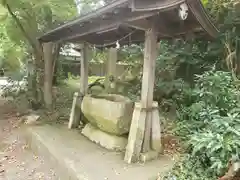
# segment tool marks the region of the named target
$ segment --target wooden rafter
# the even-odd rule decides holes
[[[88,38],[85,36],[95,36],[95,34],[99,34],[99,36],[106,36],[106,33],[112,33],[114,28],[119,30],[115,31],[117,37],[120,35],[124,36],[124,32],[119,31],[120,26],[130,27],[143,32],[148,28],[148,25],[145,18],[156,17],[157,19],[158,38],[162,39],[167,38],[171,38],[184,35],[191,31],[199,30],[200,28],[212,37],[215,37],[218,31],[211,22],[207,14],[200,1],[200,0],[189,1],[181,0],[151,0],[147,1],[143,0],[117,0],[112,3],[84,16],[69,22],[53,30],[46,33],[46,34],[39,38],[39,40],[44,42],[53,41],[67,41],[71,42],[76,41],[81,41]],[[179,26],[181,21],[178,15],[178,7],[183,2],[187,3],[190,11],[188,19],[186,21],[182,22],[183,26]],[[134,41],[140,41],[144,38],[138,38]],[[139,2],[133,5],[132,2]],[[105,43],[102,41],[97,44]]]

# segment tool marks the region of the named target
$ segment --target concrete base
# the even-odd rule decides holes
[[[44,157],[52,163],[61,177],[62,180],[134,180],[132,179],[141,180],[153,180],[157,179],[157,175],[165,173],[173,167],[174,162],[168,157],[164,156],[160,156],[158,160],[152,161],[145,164],[133,164],[129,165],[124,162],[123,159],[124,154],[115,152],[111,152],[90,141],[82,135],[76,130],[69,130],[65,127],[61,126],[57,127],[55,126],[46,125],[42,126],[27,127],[27,138],[32,149],[36,154]]]
[[[118,136],[112,135],[102,131],[99,129],[93,126],[89,123],[83,128],[82,133],[82,134],[88,138],[92,141],[96,143],[101,145],[101,146],[106,148],[106,149],[118,151],[125,151],[127,143],[127,137]]]

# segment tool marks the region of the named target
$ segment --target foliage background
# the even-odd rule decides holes
[[[173,132],[181,138],[184,144],[186,144],[185,152],[186,154],[183,159],[166,178],[176,177],[181,180],[186,179],[196,180],[200,177],[203,179],[215,179],[223,174],[226,170],[228,159],[239,154],[240,143],[239,140],[240,132],[238,132],[240,119],[239,93],[240,59],[240,3],[236,0],[204,0],[203,2],[220,31],[217,39],[211,42],[207,40],[194,37],[187,40],[179,39],[160,42],[159,55],[157,61],[156,77],[154,93],[154,99],[160,103],[163,110],[169,111],[173,109],[177,111],[177,120],[174,122],[176,127]],[[0,0],[0,67],[8,70],[11,72],[22,71],[27,65],[29,59],[37,62],[38,55],[35,50],[36,40],[39,35],[73,17],[77,14],[76,2],[73,0],[67,0],[63,1],[57,0]],[[143,49],[143,45],[133,45],[131,46],[121,47],[119,54],[120,59],[129,64],[128,72],[122,77],[120,77],[120,81],[126,81],[127,77],[132,76],[130,85],[123,93],[136,101],[140,94],[143,58],[142,55]],[[82,0],[80,6],[78,13],[81,15],[93,10],[110,1]],[[20,22],[28,36],[23,33],[14,19],[9,13],[6,5],[10,5],[9,6]],[[95,59],[106,59],[106,51],[102,51],[96,50],[93,54]]]

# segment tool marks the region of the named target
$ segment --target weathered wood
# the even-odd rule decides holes
[[[72,107],[71,111],[70,116],[68,127],[69,129],[76,128],[77,128],[79,119],[80,119],[80,109],[77,105],[77,102],[79,97],[79,93],[77,92],[75,92],[74,95],[73,100]]]
[[[157,33],[155,25],[153,24],[151,29],[150,29],[146,31],[145,40],[144,59],[143,76],[142,83],[141,102],[143,107],[147,109],[152,108],[153,100],[154,81],[155,77],[155,67],[157,55]],[[143,146],[143,152],[146,152],[150,150],[150,141],[152,122],[152,116],[151,112],[147,114],[145,132]]]
[[[80,75],[81,73],[80,82],[80,94],[76,93],[75,92],[74,97],[71,112],[68,127],[69,129],[73,128],[77,128],[80,124],[80,122],[83,118],[80,107],[83,99],[84,95],[87,94],[88,84],[88,72],[89,56],[90,54],[88,45],[85,42],[82,46],[82,50],[81,65],[81,70]]]
[[[126,162],[131,163],[139,160],[141,153],[147,153],[151,151],[151,143],[153,150],[157,149],[156,153],[160,152],[159,151],[159,146],[157,146],[159,135],[159,131],[160,127],[154,127],[153,134],[151,130],[153,121],[156,126],[156,121],[159,121],[158,113],[156,113],[157,109],[156,103],[153,103],[153,93],[155,74],[155,66],[157,55],[157,33],[156,29],[154,25],[152,25],[152,28],[146,31],[145,43],[144,58],[143,77],[142,82],[141,103],[135,103],[135,107],[132,120],[129,136],[127,148],[126,147],[125,160]]]
[[[87,94],[88,86],[88,75],[89,67],[90,55],[90,51],[89,47],[87,43],[83,43],[82,52],[81,65],[81,69],[80,86],[80,96],[78,100],[80,105],[82,104],[83,97]],[[79,109],[80,113],[80,117],[81,118],[77,119],[76,124],[79,125],[81,120],[83,120],[84,116],[83,115],[80,108]]]
[[[126,149],[124,160],[126,162],[130,164],[131,163],[133,163],[139,161],[140,155],[142,148],[143,141],[145,128],[145,122],[147,114],[147,112],[142,110],[142,104],[140,103],[135,103],[135,106],[132,119],[130,130],[128,138],[128,143]]]
[[[79,26],[74,27],[70,33],[74,35],[67,36],[66,38],[62,38],[61,41],[71,41],[72,39],[76,39],[84,36],[89,34],[103,31],[108,30],[119,27],[121,24],[129,22],[134,21],[141,19],[150,17],[155,15],[159,13],[156,11],[151,12],[147,12],[143,14],[140,12],[132,12],[130,11],[126,13],[125,12],[124,16],[119,16],[112,18],[108,20],[103,20],[97,21],[93,23],[90,23],[84,26],[80,32],[79,30]],[[74,32],[76,33],[73,33]]]
[[[141,30],[146,31],[151,27],[149,23],[149,21],[142,19],[141,20],[131,21],[123,24],[129,27],[131,27]]]
[[[169,22],[165,29],[170,30],[162,33],[161,31],[161,35],[166,33],[173,37],[179,36],[179,29],[175,27],[182,21],[179,16],[176,12],[181,4],[185,2],[189,8],[189,14],[192,14],[188,18],[182,25],[185,26],[192,24],[196,25],[201,28],[203,32],[207,33],[213,37],[217,37],[218,31],[210,19],[200,0],[189,1],[181,0],[148,0],[150,1],[142,0],[118,0],[108,4],[108,5],[93,12],[89,13],[84,16],[79,17],[54,29],[40,37],[39,40],[43,42],[56,41],[66,41],[71,40],[86,41],[86,36],[91,36],[95,33],[109,29],[109,26],[112,27],[134,20],[134,16],[141,20],[145,21],[147,17],[145,17],[143,17],[147,14],[151,14],[148,17],[154,17],[158,16],[160,20],[169,17],[167,21]],[[160,29],[165,25],[159,21],[157,25]],[[117,32],[116,35],[120,36],[124,36],[124,32]],[[194,27],[189,29],[183,28],[187,31],[195,31]],[[170,38],[164,35],[160,38]],[[172,29],[175,29],[176,31],[171,32]],[[107,40],[111,41],[113,40],[108,38]],[[91,38],[89,40],[88,42],[91,42]],[[154,11],[159,14],[155,14]],[[187,32],[183,32],[184,34]]]
[[[155,151],[156,153],[160,153],[162,152],[161,135],[161,124],[158,108],[158,103],[156,102],[153,103],[152,117],[151,134],[151,149]]]
[[[87,92],[88,84],[88,74],[89,60],[90,60],[89,58],[90,54],[88,45],[85,43],[84,42],[83,46],[81,62],[81,69],[80,86],[80,91],[84,96]]]
[[[110,48],[109,50],[109,54],[106,64],[106,68],[105,85],[105,89],[107,93],[111,93],[114,92],[116,84],[117,72],[116,73],[117,67],[116,69],[117,65],[117,49],[115,48]]]
[[[53,109],[52,108],[52,98],[53,100],[52,93],[52,81],[53,75],[52,77],[53,63],[53,52],[52,54],[53,47],[53,43],[51,42],[47,43],[44,43],[43,46],[44,64],[44,97],[45,107],[49,110]]]

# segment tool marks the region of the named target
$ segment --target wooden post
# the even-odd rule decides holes
[[[88,45],[85,42],[83,45],[82,52],[81,65],[81,69],[80,86],[80,93],[83,95],[87,94],[88,84],[88,75],[89,63],[88,61],[90,60],[89,57],[90,54]]]
[[[157,55],[157,32],[155,26],[153,25],[151,29],[147,30],[145,33],[145,39],[144,60],[143,73],[142,86],[141,99],[142,107],[147,109],[147,110],[152,108],[153,100],[154,81],[155,79],[155,67]],[[150,138],[151,134],[152,114],[147,112],[145,128],[145,132],[143,146],[143,152],[146,152],[150,150]]]
[[[106,63],[106,65],[105,88],[106,93],[110,93],[114,91],[115,89],[116,84],[115,82],[117,77],[116,73],[117,74],[116,70],[117,56],[117,49],[115,48],[110,48],[108,54],[109,52],[108,57],[108,59]]]
[[[90,54],[88,45],[85,42],[82,47],[81,56],[81,66],[80,89],[80,95],[79,93],[75,93],[74,96],[71,113],[70,116],[68,127],[69,129],[73,128],[77,128],[80,124],[80,120],[81,121],[83,117],[81,111],[81,107],[78,106],[81,105],[84,95],[88,94],[87,93],[88,87],[88,76],[89,56]]]
[[[135,103],[135,106],[133,114],[131,126],[128,139],[128,144],[126,148],[126,151],[124,160],[128,163],[132,163],[143,159],[144,161],[152,159],[158,156],[161,150],[161,140],[160,123],[158,111],[158,106],[157,102],[153,102],[153,96],[155,73],[155,67],[157,55],[157,31],[153,22],[152,25],[145,33],[145,43],[144,56],[143,77],[142,82],[141,103]]]
[[[52,84],[53,76],[52,78],[53,72],[52,74],[53,60],[53,52],[52,54],[53,48],[53,43],[51,42],[47,43],[44,43],[43,46],[44,65],[44,97],[45,107],[49,110],[53,109],[52,108],[52,104],[53,100],[52,95]]]

